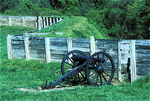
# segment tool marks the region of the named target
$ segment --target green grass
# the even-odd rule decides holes
[[[43,85],[46,80],[51,81],[52,81],[60,77],[60,63],[41,63],[37,61],[31,61],[33,60],[28,61],[24,60],[6,60],[8,61],[3,61],[1,64],[1,100],[19,100],[23,101],[28,100],[83,100],[108,100],[147,100],[149,99],[150,83],[150,77],[148,76],[132,83],[116,85],[115,86],[111,86],[95,87],[89,86],[85,87],[83,86],[79,86],[73,89],[69,89],[53,91],[49,92],[25,92],[17,90],[19,88],[23,88],[34,89],[38,90],[39,86]]]
[[[99,32],[94,26],[94,25],[89,23],[88,19],[84,17],[65,17],[65,19],[58,23],[54,25],[48,27],[44,29],[43,29],[40,31],[38,32],[46,32],[50,34],[43,36],[46,37],[67,37],[82,38],[90,38],[90,36],[93,36],[98,39],[108,39],[108,36],[104,35],[103,32]],[[62,35],[58,35],[57,33],[63,33]]]
[[[82,86],[77,86],[76,88],[72,89],[59,90],[55,91],[47,92],[27,92],[19,91],[18,88],[25,88],[38,90],[38,88],[44,84],[47,79],[49,82],[54,80],[61,76],[60,63],[47,63],[36,61],[31,60],[27,61],[23,59],[19,60],[20,59],[14,60],[7,60],[7,56],[6,39],[7,34],[12,34],[12,35],[21,33],[32,30],[33,29],[21,27],[15,27],[1,26],[1,34],[0,32],[1,38],[1,45],[2,43],[0,54],[1,54],[0,71],[0,85],[1,101],[12,101],[16,100],[23,101],[29,101],[36,100],[34,101],[51,100],[57,100],[61,101],[62,100],[66,101],[71,100],[81,100],[81,101],[85,100],[90,101],[95,100],[99,101],[102,100],[106,101],[117,100],[139,100],[139,101],[143,100],[148,101],[150,98],[149,94],[150,90],[150,77],[148,76],[145,77],[139,80],[132,83],[123,83],[118,85],[110,86],[97,87],[87,86],[86,87]]]

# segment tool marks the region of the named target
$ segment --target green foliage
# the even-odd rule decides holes
[[[141,39],[145,38],[148,39],[150,38],[148,34],[149,32],[149,21],[148,21],[150,17],[148,12],[150,12],[150,8],[148,8],[149,3],[148,0],[144,0],[140,1],[131,1],[127,2],[123,1],[112,1],[105,3],[107,4],[103,9],[97,10],[92,10],[86,14],[91,23],[93,22],[102,27],[108,30],[107,32],[110,37],[113,37],[121,39]]]
[[[22,0],[2,0],[1,7],[0,6],[1,12],[7,15],[20,15],[25,16],[23,15],[38,16],[52,16],[50,15],[59,16],[84,16],[88,18],[88,19],[94,26],[99,32],[106,34],[113,38],[124,39],[149,39],[150,26],[149,23],[150,16],[149,11],[150,13],[150,7],[149,9],[150,4],[149,0]]]

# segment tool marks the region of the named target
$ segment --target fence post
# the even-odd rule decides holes
[[[22,21],[22,25],[24,26],[25,25],[24,22],[25,24],[24,18],[23,16]]]
[[[24,37],[25,50],[26,60],[30,60],[29,45],[29,37]]]
[[[57,17],[56,19],[57,23],[59,21]]]
[[[11,17],[7,18],[9,19],[9,26],[11,26]]]
[[[51,58],[50,49],[50,40],[47,36],[45,39],[45,47],[46,57],[46,61],[47,63],[51,62]]]
[[[118,80],[122,82],[122,76],[121,71],[122,69],[121,66],[122,68],[121,63],[121,50],[122,52],[121,46],[121,42],[123,41],[119,41],[118,44]]]
[[[38,25],[37,23],[38,27],[38,30],[41,30],[41,17],[39,15],[38,20]]]
[[[130,45],[130,69],[131,77],[131,81],[132,83],[135,79],[136,81],[136,60],[135,47],[135,40],[131,40]]]
[[[69,37],[67,40],[68,50],[68,52],[72,50],[72,38]]]
[[[52,25],[52,18],[50,16],[49,20],[49,24]]]
[[[48,19],[48,17],[46,17],[46,26],[49,26]]]
[[[12,45],[11,42],[12,44],[11,36],[12,35],[7,35],[7,47],[8,59],[12,59]]]
[[[90,36],[90,54],[91,56],[94,52],[95,54],[95,41],[94,36]]]
[[[44,21],[46,21],[44,16],[43,19],[43,25],[44,29],[46,26],[46,22]]]
[[[55,18],[53,17],[52,16],[53,24],[55,23]]]

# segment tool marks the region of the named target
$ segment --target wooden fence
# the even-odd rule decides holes
[[[130,58],[129,64],[130,64],[131,81],[133,81],[144,75],[150,74],[150,40],[113,40],[95,39],[91,35],[90,39],[78,38],[63,38],[45,37],[47,38],[41,37],[34,37],[20,36],[16,36],[8,35],[7,37],[8,57],[10,59],[18,59],[37,60],[49,62],[61,62],[61,61],[66,53],[72,50],[80,50],[84,52],[88,55],[92,54],[95,52],[101,51],[106,52],[111,55],[115,63],[116,70],[119,71],[114,75],[117,75],[119,80],[122,81],[123,79],[123,74],[122,72],[123,68],[126,68],[128,63],[128,59]]]
[[[31,16],[32,17],[26,16],[0,16],[0,25],[4,25],[15,26],[22,26],[36,28],[39,30],[41,30],[41,28],[46,28],[44,27],[50,26],[59,22],[63,19],[65,18],[53,17],[40,17],[42,16],[37,17]]]

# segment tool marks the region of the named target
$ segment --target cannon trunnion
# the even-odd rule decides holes
[[[61,83],[65,81],[67,81],[69,84],[74,85],[83,83],[87,83],[94,86],[100,86],[110,84],[111,81],[114,75],[115,69],[114,61],[113,60],[109,54],[102,52],[97,52],[90,56],[88,56],[83,52],[78,50],[74,50],[69,52],[64,56],[64,57],[61,64],[61,68],[62,76],[55,81],[48,84],[47,83],[41,87],[43,89],[47,89],[52,88]]]

